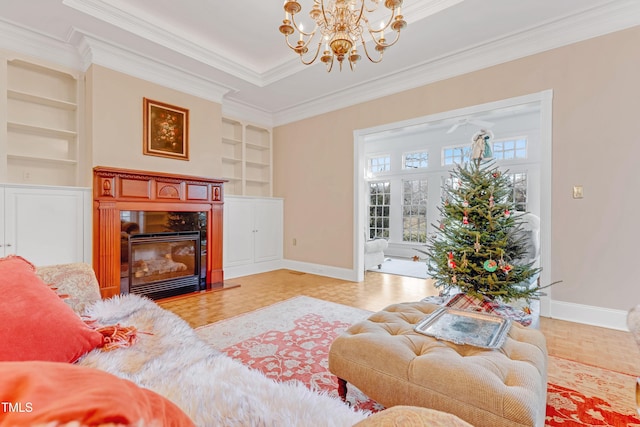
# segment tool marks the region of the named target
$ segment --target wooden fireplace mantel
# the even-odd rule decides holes
[[[212,284],[222,284],[224,279],[222,265],[223,219],[223,185],[225,180],[173,174],[102,167],[94,167],[93,174],[93,264],[100,287],[102,298],[106,298],[120,293],[120,237],[121,225],[120,210],[145,211],[166,211],[207,212],[207,289],[211,288]]]

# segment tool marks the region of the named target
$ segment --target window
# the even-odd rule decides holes
[[[378,182],[369,182],[370,189],[369,204],[369,238],[389,238],[389,220],[391,197],[391,186],[389,181],[382,181]]]
[[[369,160],[369,172],[372,174],[389,171],[391,170],[391,159],[390,155],[383,155],[381,156],[371,157]]]
[[[493,157],[498,160],[527,159],[527,138],[521,138],[513,140],[493,141]]]
[[[427,180],[422,179],[420,180],[403,180],[403,202],[402,206],[403,224],[403,242],[426,243],[427,227]]]
[[[509,202],[513,203],[517,211],[526,212],[528,206],[527,185],[528,187],[527,178],[527,173],[524,172],[520,173],[508,173],[504,175],[510,180],[512,193]],[[454,191],[459,188],[459,182],[455,179],[451,177],[443,178],[442,201],[444,203],[447,195],[444,188]]]
[[[416,152],[404,153],[403,160],[403,168],[407,169],[428,168],[428,152],[424,151]]]
[[[512,191],[512,195],[511,202],[514,204],[517,211],[527,212],[527,204],[528,200],[527,195],[527,173],[510,173],[505,175],[510,179],[511,183]]]
[[[442,153],[442,165],[447,165],[460,164],[464,162],[469,162],[470,158],[471,147],[468,145],[455,147],[443,148]]]

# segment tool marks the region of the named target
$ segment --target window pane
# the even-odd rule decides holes
[[[369,208],[369,238],[389,238],[389,214],[390,208],[389,204],[390,200],[390,182],[386,181],[381,182],[370,182],[369,186],[371,206]]]
[[[471,147],[467,145],[463,146],[444,148],[442,152],[442,164],[447,165],[460,164],[464,162],[468,162],[470,159],[470,155]]]
[[[424,168],[428,167],[428,152],[414,152],[412,153],[404,153],[404,169]]]
[[[403,199],[404,203],[402,207],[403,217],[403,241],[407,242],[426,243],[427,222],[426,213],[427,209],[426,205],[427,197],[427,180],[403,180]]]
[[[493,144],[493,158],[500,160],[525,159],[527,158],[527,141],[524,137],[516,140],[495,141]]]
[[[511,182],[512,194],[511,198],[511,202],[514,203],[516,210],[526,212],[528,203],[527,192],[527,173],[513,173],[511,174],[507,174]]]
[[[381,172],[390,171],[391,160],[390,155],[384,155],[382,156],[371,157],[369,160],[369,172],[373,174]]]

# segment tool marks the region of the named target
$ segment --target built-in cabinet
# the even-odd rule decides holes
[[[78,185],[80,151],[79,142],[79,103],[81,89],[77,72],[13,57],[2,57],[0,68],[0,84],[4,91],[4,108],[0,108],[0,123],[6,123],[6,132],[0,132],[0,182],[70,186]]]
[[[270,198],[226,196],[224,207],[224,228],[223,263],[225,270],[225,278],[234,277],[266,271],[278,268],[283,256],[283,200],[278,198]]]
[[[263,127],[228,118],[222,118],[222,175],[228,182],[225,186],[226,194],[266,197],[272,196],[272,143],[271,130]]]
[[[77,262],[91,262],[91,188],[70,188],[0,184],[0,255],[5,256],[13,254],[20,255],[36,265],[47,265]]]

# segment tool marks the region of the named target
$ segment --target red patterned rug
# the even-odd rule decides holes
[[[300,296],[242,315],[199,328],[198,335],[211,345],[245,364],[279,381],[298,380],[312,388],[325,391],[337,396],[337,378],[327,371],[328,350],[333,339],[351,324],[367,317],[371,312],[313,298]],[[549,357],[546,427],[612,426],[640,427],[640,418],[635,408],[635,377],[554,357]],[[376,411],[383,408],[351,385],[348,396],[349,401],[358,408]]]

